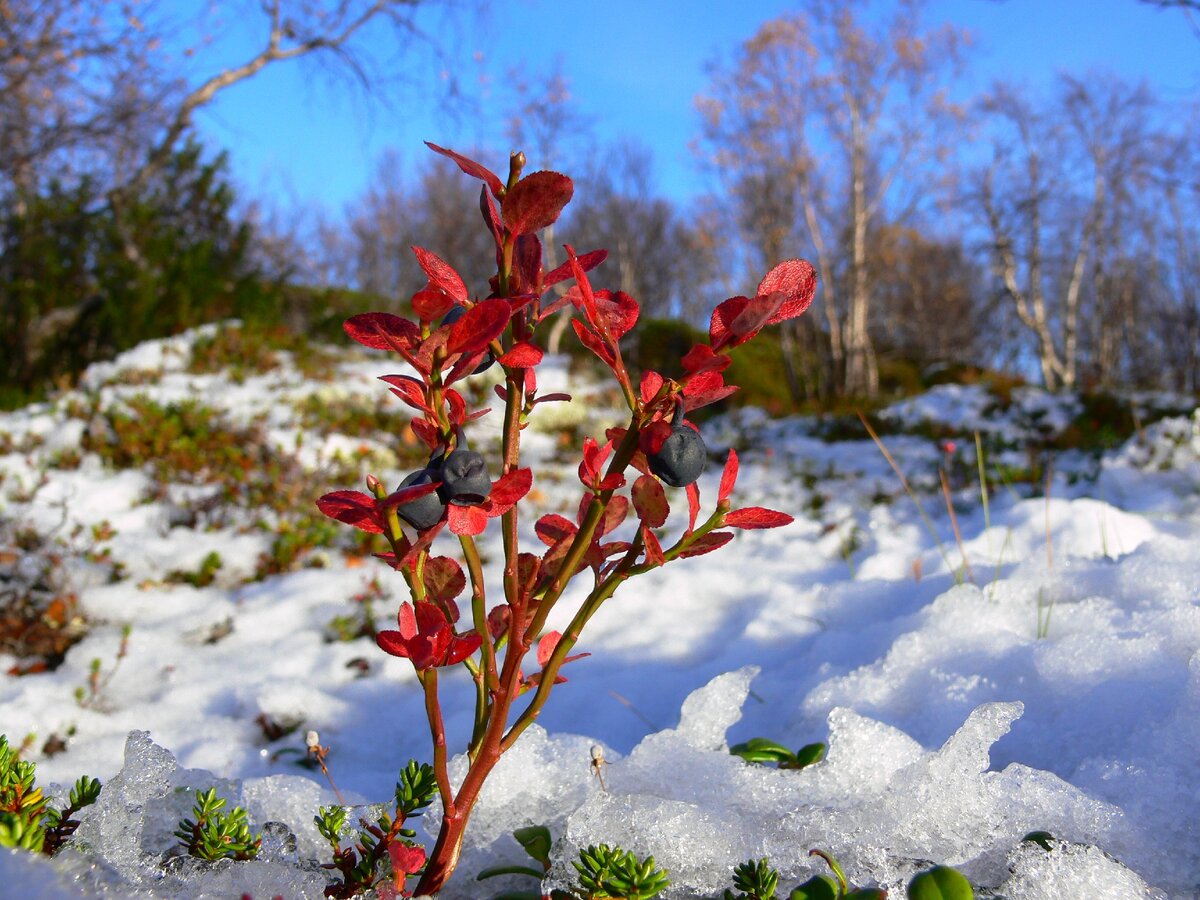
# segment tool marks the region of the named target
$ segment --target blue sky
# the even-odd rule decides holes
[[[407,82],[388,87],[386,102],[366,96],[344,79],[325,78],[312,66],[289,62],[270,67],[249,82],[233,86],[196,117],[203,136],[229,151],[233,174],[245,197],[265,199],[279,207],[321,205],[335,214],[363,192],[383,150],[393,147],[406,167],[427,153],[421,142],[427,139],[458,148],[495,148],[485,160],[499,167],[509,151],[500,109],[507,103],[506,74],[516,67],[529,74],[547,70],[558,58],[579,109],[601,141],[633,136],[653,149],[661,191],[681,201],[704,190],[703,177],[688,146],[699,130],[692,100],[708,86],[707,62],[728,56],[766,21],[794,7],[784,0],[507,0],[474,21],[428,16],[423,25],[443,47],[440,58],[422,50],[407,57]],[[1133,0],[933,0],[927,6],[927,23],[951,22],[972,32],[969,71],[957,91],[971,92],[998,78],[1015,79],[1036,90],[1049,84],[1058,70],[1079,73],[1103,67],[1131,80],[1146,79],[1163,99],[1200,102],[1200,33],[1180,11],[1161,11]],[[463,89],[479,103],[475,113],[447,114],[442,108],[442,71],[454,70]],[[367,36],[370,50],[383,59],[392,47],[391,35],[378,29]]]

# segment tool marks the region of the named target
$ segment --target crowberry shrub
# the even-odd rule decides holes
[[[593,289],[587,274],[607,258],[603,249],[580,254],[566,245],[567,263],[544,272],[538,231],[555,222],[573,194],[572,179],[551,171],[523,174],[524,155],[513,153],[506,181],[476,161],[429,143],[483,185],[479,199],[483,220],[495,243],[497,268],[487,297],[471,297],[461,275],[428,249],[412,248],[428,282],[411,297],[413,319],[382,311],[357,314],[344,323],[348,336],[366,347],[393,352],[408,366],[405,372],[380,377],[413,412],[412,430],[430,449],[427,466],[407,476],[393,492],[374,476],[366,476],[368,492],[342,490],[324,495],[317,504],[326,515],[367,532],[384,535],[391,549],[379,557],[405,579],[410,595],[397,612],[397,629],[378,632],[379,648],[411,662],[425,694],[435,773],[443,814],[439,835],[426,860],[415,894],[436,894],[454,870],[470,814],[488,774],[544,707],[589,619],[624,582],[655,568],[716,550],[733,538],[731,529],[773,528],[792,522],[790,515],[757,507],[731,509],[739,458],[729,451],[712,511],[703,519],[698,480],[709,458],[702,437],[685,416],[736,391],[724,378],[731,349],[751,339],[764,327],[802,314],[812,302],[816,283],[813,267],[800,259],[782,262],[766,274],[753,297],[737,296],[718,304],[711,317],[708,340],[689,349],[675,373],[642,372],[635,382],[622,356],[621,341],[638,323],[639,304],[625,292]],[[611,372],[629,409],[628,420],[608,428],[603,441],[584,439],[578,471],[582,494],[576,517],[546,514],[534,524],[543,548],[522,551],[518,538],[522,503],[534,484],[534,472],[521,464],[521,435],[533,410],[542,403],[570,401],[569,394],[538,393],[537,369],[544,359],[537,335],[550,317],[570,306],[575,335]],[[466,750],[470,769],[457,791],[450,780],[438,677],[440,668],[464,665],[474,682],[475,726]],[[466,444],[471,423],[488,410],[472,410],[455,384],[493,363],[503,369],[503,383],[495,387],[504,409],[499,472],[489,472],[483,456]],[[563,633],[545,631],[545,623],[572,579],[590,573],[592,586]],[[502,584],[486,585],[476,537],[498,527],[505,552]],[[672,513],[664,485],[685,490],[687,512],[678,537],[664,546],[658,535]],[[632,513],[635,521],[627,540],[612,536]],[[574,286],[551,302],[549,289],[571,278]],[[527,675],[522,666],[533,647],[539,671]],[[453,556],[438,542],[445,532],[458,543]],[[460,610],[459,598],[470,585],[467,616]]]

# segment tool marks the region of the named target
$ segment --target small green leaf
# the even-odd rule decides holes
[[[478,873],[475,880],[483,880],[504,875],[527,875],[540,881],[544,876],[544,872],[527,866],[500,864],[487,867]]]
[[[821,742],[813,742],[802,747],[794,754],[794,762],[786,767],[791,768],[802,768],[820,762],[825,758],[827,751],[827,746]]]
[[[789,900],[838,900],[839,895],[838,886],[834,879],[825,875],[817,875],[795,888],[789,895]]]
[[[1053,843],[1055,839],[1052,834],[1046,831],[1033,831],[1023,837],[1021,843],[1035,843],[1047,851],[1053,850]]]
[[[536,825],[515,829],[512,834],[529,856],[540,863],[548,870],[550,863],[549,856],[552,844],[551,834],[546,826]]]
[[[779,764],[782,768],[791,758],[790,756],[785,760],[772,751],[758,751],[746,750],[735,753],[731,748],[731,753],[740,757],[750,763],[764,763]]]
[[[782,745],[769,739],[759,737],[730,747],[730,753],[741,757],[750,762],[790,762],[795,758],[791,751]]]
[[[844,895],[845,900],[886,900],[888,894],[885,890],[877,888],[862,888],[850,892]]]
[[[778,879],[778,872],[769,865],[768,859],[765,857],[757,861],[749,860],[736,867],[733,876],[733,886],[742,892],[741,897],[745,900],[774,900]],[[726,892],[732,898],[732,892]]]
[[[973,900],[974,896],[973,890],[968,880],[955,869],[944,866],[937,866],[920,873],[912,879],[907,888],[907,897],[911,900]]]

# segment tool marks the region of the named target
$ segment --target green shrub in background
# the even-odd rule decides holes
[[[11,197],[0,218],[0,405],[13,408],[43,393],[57,381],[72,381],[88,364],[152,338],[164,336],[207,322],[234,316],[252,324],[269,325],[281,320],[282,288],[266,282],[251,259],[252,228],[233,214],[234,195],[225,178],[226,162],[223,154],[206,161],[200,146],[192,142],[179,152],[141,195],[122,206],[119,218],[97,185],[85,179],[71,187],[53,182],[33,196]]]
[[[777,334],[764,332],[756,340],[734,348],[728,354],[734,360],[725,374],[727,382],[740,385],[740,390],[729,398],[705,410],[710,415],[732,406],[760,406],[773,415],[783,415],[801,409],[791,396],[784,372],[782,348]],[[693,346],[704,339],[705,333],[687,323],[675,320],[651,319],[639,323],[639,335],[630,359],[637,369],[660,371],[667,369]]]

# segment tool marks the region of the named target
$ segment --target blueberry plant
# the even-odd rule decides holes
[[[814,267],[800,259],[781,262],[763,278],[754,295],[728,298],[712,312],[707,341],[695,344],[679,361],[679,371],[630,373],[620,343],[638,323],[639,304],[625,292],[593,289],[587,274],[606,259],[603,249],[580,254],[567,245],[565,264],[544,272],[538,232],[556,221],[574,192],[571,178],[549,170],[524,174],[525,155],[511,154],[507,179],[451,150],[428,144],[483,184],[479,200],[483,220],[495,243],[497,268],[487,297],[472,298],[461,275],[431,251],[412,248],[428,282],[411,297],[412,319],[387,312],[364,312],[345,321],[347,336],[369,348],[394,352],[409,367],[404,373],[380,377],[415,413],[410,427],[428,449],[428,462],[391,490],[372,474],[366,477],[368,492],[340,490],[322,496],[318,507],[331,518],[386,538],[391,550],[379,556],[405,579],[411,597],[399,606],[396,630],[380,630],[375,638],[382,651],[411,661],[423,690],[433,749],[433,766],[443,813],[439,832],[416,887],[416,894],[436,894],[454,871],[472,808],[493,766],[540,714],[583,630],[585,625],[625,581],[665,565],[717,550],[733,539],[733,529],[771,528],[789,524],[792,516],[759,507],[732,509],[731,496],[739,470],[737,454],[729,452],[712,509],[703,520],[698,480],[709,458],[702,437],[686,415],[737,390],[723,378],[731,349],[754,338],[765,326],[799,316],[811,305],[816,285]],[[575,335],[611,372],[628,408],[628,419],[607,429],[604,439],[584,438],[578,470],[582,491],[576,516],[546,514],[534,523],[540,552],[520,549],[519,517],[534,481],[533,469],[522,466],[521,435],[537,405],[571,400],[567,394],[539,393],[537,370],[543,359],[538,329],[570,304]],[[456,787],[450,778],[439,682],[440,669],[462,665],[471,675],[475,706],[466,777]],[[454,384],[497,363],[504,373],[495,390],[504,408],[499,472],[490,472],[485,457],[467,441],[472,422],[489,411],[472,409]],[[504,548],[501,584],[486,585],[477,538],[489,528],[498,528]],[[591,582],[564,632],[545,631],[546,620],[576,576]],[[665,487],[684,490],[687,512],[664,540],[671,506]],[[457,544],[455,555],[434,554],[434,541],[446,531]],[[461,617],[457,598],[469,587],[469,615]],[[575,284],[555,299],[549,289],[572,278]],[[523,667],[532,649],[539,669],[527,675]],[[616,533],[632,512],[635,524]]]

